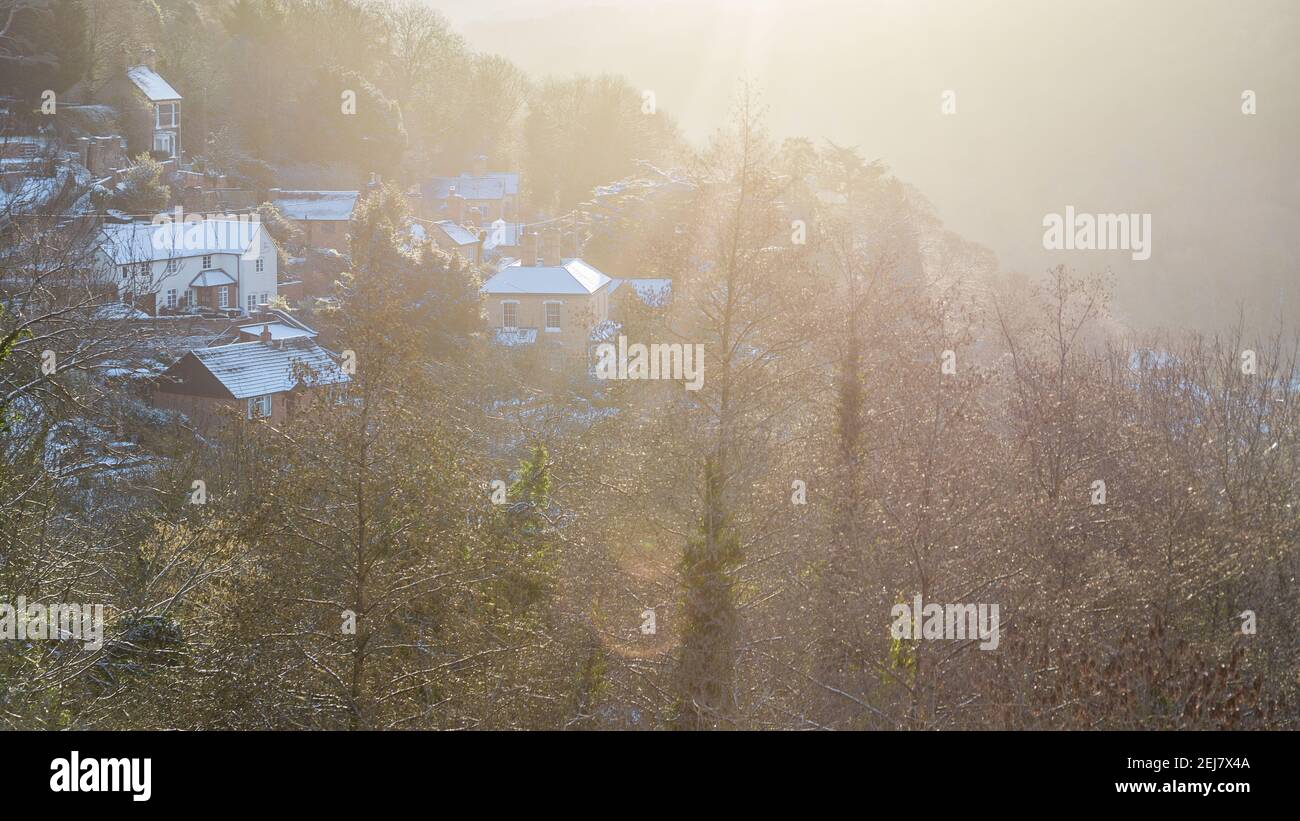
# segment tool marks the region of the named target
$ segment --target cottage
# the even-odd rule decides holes
[[[476,265],[481,262],[483,241],[483,237],[465,227],[450,220],[440,220],[431,224],[431,230],[428,234],[439,248],[459,255],[467,261]]]
[[[181,125],[181,112],[182,96],[164,79],[156,71],[153,50],[145,50],[145,63],[129,67],[124,74],[129,84],[119,84],[119,100],[126,94],[134,94],[136,99],[144,103],[143,109],[148,119],[145,123],[136,124],[135,132],[151,134],[149,150],[178,161],[182,158]],[[120,106],[129,111],[131,106]],[[143,147],[133,146],[133,150]]]
[[[209,427],[234,414],[249,420],[260,419],[283,422],[302,398],[301,391],[325,387],[329,396],[337,396],[350,380],[333,356],[308,336],[277,335],[267,324],[256,340],[191,350],[155,380],[153,399],[154,406],[186,413],[199,428]]]
[[[294,222],[302,232],[304,245],[309,248],[330,249],[342,252],[348,252],[348,232],[353,213],[360,191],[331,190],[290,190],[272,189],[272,203],[288,219]]]
[[[119,301],[151,314],[216,312],[234,315],[251,313],[277,296],[278,259],[274,241],[255,219],[245,216],[139,223],[104,225],[96,249],[97,265],[106,284],[116,290]]]

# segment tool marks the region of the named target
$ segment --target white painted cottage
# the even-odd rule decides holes
[[[103,227],[96,250],[98,266],[108,283],[116,288],[118,299],[152,315],[205,312],[248,315],[277,296],[278,263],[275,243],[258,222],[246,218],[228,217],[179,222],[112,224]]]

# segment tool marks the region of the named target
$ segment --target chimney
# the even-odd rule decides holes
[[[448,204],[449,218],[458,225],[463,224],[465,217],[465,199],[455,192],[454,186],[448,199]]]
[[[156,50],[151,47],[145,47],[142,52],[142,64],[152,71],[156,71]]]
[[[269,327],[269,323],[263,325],[263,327],[259,335],[259,340],[264,344],[270,344],[272,337]]]
[[[488,159],[486,154],[480,154],[475,159],[473,165],[473,175],[476,176],[481,177],[487,174],[487,167]]]
[[[535,266],[537,262],[538,250],[538,234],[530,231],[525,234],[521,242],[521,265],[526,266]]]
[[[542,249],[542,264],[551,267],[558,267],[561,263],[560,235],[557,229],[552,228],[546,232],[543,238]]]

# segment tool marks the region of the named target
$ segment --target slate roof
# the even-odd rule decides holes
[[[100,249],[117,264],[146,262],[218,254],[245,254],[260,247],[261,222],[233,220],[206,219],[201,224],[168,221],[157,224],[139,222],[103,225],[100,236]]]
[[[238,328],[241,335],[259,338],[264,327],[268,329],[273,340],[317,337],[317,332],[297,327],[281,322],[248,323]]]
[[[194,356],[222,385],[236,400],[292,390],[301,381],[295,371],[295,365],[300,363],[311,371],[309,383],[313,385],[337,384],[349,381],[348,377],[326,351],[308,338],[301,337],[268,344],[260,341],[240,343],[191,350],[188,355]]]
[[[178,101],[184,98],[159,75],[155,71],[144,65],[137,65],[127,69],[127,76],[146,97],[152,102]]]
[[[451,241],[460,246],[477,244],[478,239],[474,234],[464,227],[451,220],[441,220],[434,223],[434,226],[441,230]]]
[[[518,294],[592,294],[612,279],[578,258],[561,260],[561,266],[523,266],[517,262],[503,268],[486,282],[482,289],[484,293],[501,295]]]
[[[359,191],[296,191],[282,190],[277,193],[273,203],[280,212],[289,219],[303,221],[317,220],[328,221],[349,221],[359,197]]]
[[[436,177],[422,187],[421,193],[427,199],[439,200],[451,197],[453,187],[456,194],[468,200],[480,200],[501,199],[508,195],[517,195],[519,186],[519,174],[512,172],[492,172],[482,175],[474,175],[464,172],[456,177]]]

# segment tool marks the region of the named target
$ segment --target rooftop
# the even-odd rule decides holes
[[[611,278],[578,258],[562,259],[560,266],[524,266],[517,262],[504,267],[487,281],[482,288],[484,293],[501,295],[516,294],[591,294],[610,282]]]
[[[331,356],[307,336],[266,343],[260,341],[246,342],[192,350],[185,356],[193,356],[236,400],[292,390],[301,383],[323,385],[343,383],[349,380]]]
[[[264,328],[269,331],[272,341],[300,338],[312,338],[317,336],[316,332],[308,330],[281,322],[264,322],[243,325],[239,329],[241,335],[259,338]]]
[[[359,191],[331,191],[281,190],[274,193],[273,205],[286,217],[293,220],[349,221],[359,196]]]
[[[436,177],[422,187],[423,197],[436,200],[445,199],[451,196],[453,192],[464,198],[477,200],[500,199],[508,195],[517,195],[519,187],[519,174],[512,172],[491,172],[481,175],[474,175],[463,171],[458,177]]]
[[[136,263],[217,254],[243,254],[256,247],[261,230],[260,223],[254,221],[206,219],[202,222],[181,222],[104,224],[100,237],[100,249],[116,264]]]
[[[152,102],[178,101],[183,99],[180,94],[155,71],[144,64],[127,68],[127,76],[146,97]]]
[[[477,244],[479,238],[466,228],[450,220],[435,221],[434,226],[442,231],[450,240],[458,245],[464,245]]]

